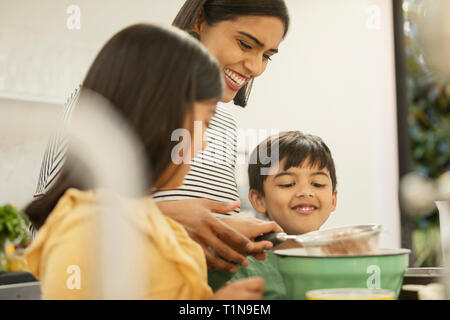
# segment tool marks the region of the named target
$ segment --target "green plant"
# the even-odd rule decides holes
[[[413,265],[414,267],[429,266],[437,266],[441,260],[440,231],[438,223],[429,222],[428,219],[421,219],[420,223],[428,224],[426,226],[418,227],[413,232],[413,248],[416,253],[416,260]]]
[[[436,79],[427,67],[424,60],[423,51],[419,39],[419,26],[417,22],[418,16],[423,10],[423,0],[404,0],[405,29],[405,46],[407,73],[407,91],[409,107],[409,113],[408,120],[410,137],[411,165],[412,170],[424,176],[431,178],[436,178],[446,171],[450,169],[450,85],[447,85]],[[413,248],[416,258],[413,266],[420,267],[430,267],[438,265],[441,252],[440,247],[438,210],[434,210],[415,220],[415,230],[413,234]]]
[[[0,208],[0,245],[4,245],[6,240],[13,242],[18,241],[20,245],[24,246],[28,239],[28,231],[27,226],[29,225],[29,221],[26,215],[22,212],[11,205],[6,205],[1,207]]]
[[[7,205],[0,207],[0,271],[8,271],[8,265],[6,256],[5,251],[5,244],[6,240],[13,242],[17,241],[20,245],[24,246],[28,240],[28,233],[27,226],[29,225],[29,221],[26,215],[11,205]]]

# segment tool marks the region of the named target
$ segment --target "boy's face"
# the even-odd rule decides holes
[[[287,234],[301,234],[313,231],[318,230],[328,218],[331,212],[335,210],[337,198],[337,191],[332,191],[332,182],[329,171],[326,168],[320,169],[316,166],[311,168],[307,159],[301,167],[292,167],[285,171],[284,166],[284,158],[280,163],[277,171],[267,177],[263,185],[265,196],[260,195],[256,190],[250,190],[249,195],[250,200],[254,208],[261,213],[267,213],[271,219],[277,222],[284,230]]]

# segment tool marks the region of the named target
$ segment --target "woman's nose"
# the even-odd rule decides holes
[[[246,58],[244,62],[244,66],[248,71],[250,74],[252,78],[256,77],[260,75],[264,72],[266,66],[261,56],[254,54],[256,55],[250,55]]]

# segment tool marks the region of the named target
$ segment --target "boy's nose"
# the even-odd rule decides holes
[[[301,191],[297,192],[296,196],[299,197],[313,197],[314,195],[312,191],[310,190],[299,190]]]

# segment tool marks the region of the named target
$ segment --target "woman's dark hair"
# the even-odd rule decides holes
[[[257,191],[264,196],[263,182],[267,179],[267,175],[261,175],[261,168],[269,168],[274,163],[262,163],[259,155],[270,155],[274,147],[278,148],[278,161],[286,160],[285,161],[283,170],[287,170],[292,167],[300,167],[307,160],[309,165],[313,167],[317,165],[320,169],[326,168],[329,172],[332,183],[332,190],[335,191],[337,184],[337,180],[335,166],[331,152],[327,146],[320,137],[308,134],[304,134],[299,131],[288,131],[270,137],[259,144],[253,151],[250,157],[248,169],[249,187]]]
[[[126,28],[116,34],[103,46],[91,66],[84,80],[81,91],[88,89],[106,98],[115,110],[135,133],[144,147],[144,154],[151,170],[151,174],[155,182],[171,162],[171,151],[178,141],[171,141],[171,135],[174,130],[182,128],[186,117],[192,111],[194,102],[209,99],[220,99],[223,87],[222,78],[217,61],[195,40],[176,28],[165,28],[147,24],[138,24]],[[46,195],[30,204],[25,210],[34,226],[39,228],[53,209],[59,199],[68,188],[75,187],[84,190],[96,187],[79,180],[77,172],[83,172],[83,164],[72,157],[69,152],[62,172]]]
[[[287,8],[284,0],[186,0],[183,6],[178,13],[172,24],[177,27],[188,32],[198,39],[198,35],[191,33],[197,19],[201,12],[206,22],[211,25],[222,21],[231,20],[241,16],[267,16],[278,17],[283,21],[285,28],[283,37],[287,34],[289,27],[289,17]],[[234,99],[234,104],[245,107],[247,104],[253,82],[253,78],[243,87],[239,90]]]

